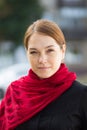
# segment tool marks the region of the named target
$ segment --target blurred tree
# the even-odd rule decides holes
[[[10,40],[16,43],[16,45],[20,44],[22,42],[24,34],[26,29],[29,25],[29,24],[37,19],[41,18],[41,17],[43,10],[40,6],[38,2],[38,0],[30,0],[32,1],[28,0],[0,0],[0,40]]]

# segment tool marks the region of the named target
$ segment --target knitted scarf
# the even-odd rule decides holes
[[[20,124],[28,120],[43,109],[50,103],[60,96],[68,89],[71,87],[73,82],[76,78],[76,74],[72,72],[69,71],[65,64],[61,64],[60,68],[59,69],[55,74],[48,78],[44,79],[39,79],[34,72],[30,69],[28,75],[21,78],[11,83],[8,88],[6,94],[1,103],[0,108],[0,130],[13,130]]]

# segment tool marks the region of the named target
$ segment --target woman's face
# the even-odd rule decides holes
[[[61,63],[64,58],[65,52],[65,48],[64,44],[62,50],[59,45],[57,43],[52,37],[45,35],[40,34],[38,33],[34,33],[29,40],[28,44],[28,48],[27,53],[30,64],[33,71],[38,77],[42,79],[44,78],[48,78],[54,74],[59,68]]]

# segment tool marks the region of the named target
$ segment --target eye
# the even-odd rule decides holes
[[[30,54],[37,54],[37,52],[35,51],[31,51]]]
[[[54,50],[52,49],[48,49],[47,52],[50,53],[50,52],[54,52]]]

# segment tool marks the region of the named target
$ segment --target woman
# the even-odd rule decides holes
[[[76,80],[76,74],[72,72],[69,71],[67,67],[64,63],[64,60],[66,48],[66,44],[64,36],[60,28],[53,22],[46,20],[38,20],[31,25],[30,25],[25,34],[24,41],[24,43],[29,61],[31,65],[31,68],[26,76],[22,77],[19,79],[11,83],[8,88],[5,96],[1,104],[0,113],[0,130],[87,130],[87,88],[85,85],[81,84],[77,81]]]

